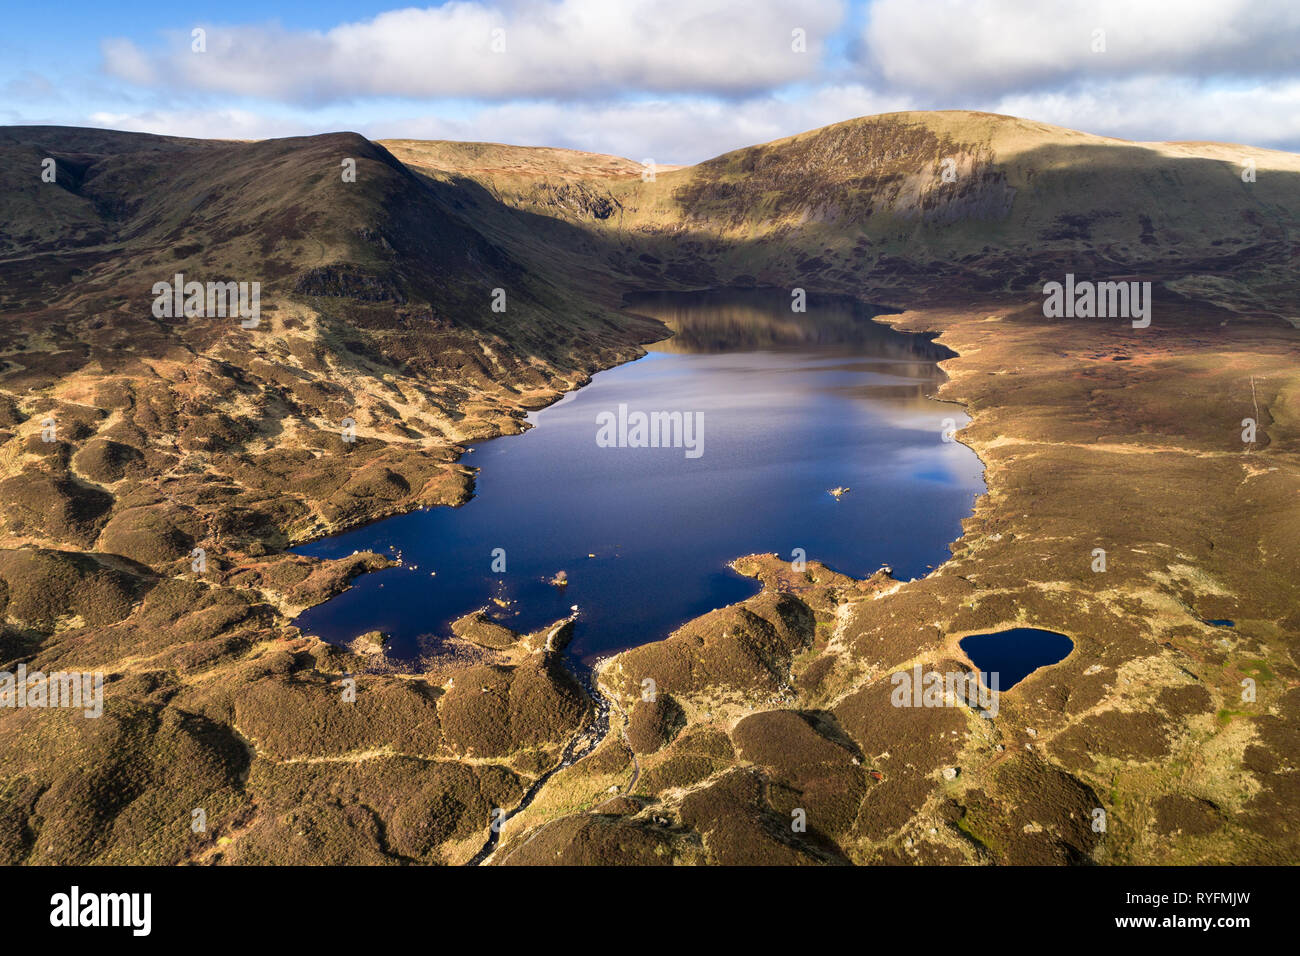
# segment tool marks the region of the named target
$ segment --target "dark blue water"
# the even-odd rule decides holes
[[[776,552],[788,559],[796,548],[840,571],[863,577],[887,563],[901,579],[920,576],[943,561],[983,486],[981,464],[969,448],[941,440],[943,429],[966,424],[957,407],[927,399],[943,378],[934,362],[952,354],[922,336],[898,333],[870,319],[870,309],[838,300],[810,300],[808,314],[791,314],[788,292],[750,291],[649,296],[630,304],[637,311],[662,318],[679,332],[642,359],[596,375],[589,385],[528,418],[535,429],[481,444],[465,461],[480,468],[474,499],[458,509],[438,508],[392,518],[299,548],[297,552],[331,559],[360,550],[399,551],[407,566],[361,577],[349,591],[304,613],[296,622],[305,632],[341,643],[372,629],[387,632],[394,656],[410,658],[435,645],[451,620],[485,605],[506,626],[529,632],[581,608],[572,650],[584,660],[664,637],[689,618],[757,593],[757,584],[730,571],[728,561],[751,552]],[[682,447],[599,447],[597,416],[623,405],[632,411],[678,411],[704,420],[698,458]],[[506,571],[494,573],[493,549],[505,549]],[[562,590],[547,582],[562,570],[570,583]],[[840,485],[852,489],[837,501],[827,491]]]
[[[1008,690],[1038,668],[1057,663],[1067,657],[1073,648],[1073,642],[1067,637],[1055,632],[1032,628],[1014,628],[998,632],[972,635],[960,640],[959,645],[979,671],[985,674],[997,674],[999,691]]]

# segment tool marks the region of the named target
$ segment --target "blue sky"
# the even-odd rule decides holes
[[[1295,150],[1300,148],[1300,7],[1294,0],[564,0],[483,0],[407,5],[359,0],[302,3],[131,3],[123,9],[76,0],[65,4],[12,6],[0,35],[0,123],[97,126],[216,138],[257,138],[350,129],[375,137],[474,139],[586,149],[667,163],[691,161],[858,115],[902,109],[965,108],[1008,113],[1106,135],[1145,140],[1216,140]],[[193,49],[193,29],[205,30],[202,50]]]

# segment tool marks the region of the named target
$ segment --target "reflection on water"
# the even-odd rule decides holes
[[[334,558],[357,550],[400,551],[409,567],[365,576],[349,591],[303,614],[297,622],[305,631],[342,642],[372,629],[390,633],[395,653],[411,657],[437,643],[452,619],[484,605],[513,629],[530,630],[582,609],[573,648],[584,659],[660,638],[688,619],[756,592],[756,584],[729,571],[728,561],[743,554],[775,551],[787,559],[796,548],[838,570],[861,577],[888,563],[901,578],[915,577],[942,562],[983,485],[979,461],[969,449],[940,439],[944,427],[966,422],[956,407],[927,399],[943,378],[934,361],[952,354],[922,336],[899,333],[870,320],[871,310],[842,301],[810,298],[807,314],[791,314],[788,292],[753,291],[639,296],[628,308],[666,320],[677,333],[640,360],[596,375],[589,385],[528,418],[535,429],[482,444],[467,461],[479,467],[475,499],[459,509],[439,508],[394,518],[301,548],[300,552]],[[680,447],[601,447],[597,421],[620,410],[680,413],[703,420],[703,455],[688,458]],[[506,553],[506,573],[494,573],[491,555],[498,547]],[[567,574],[565,589],[547,583],[561,570]],[[826,492],[841,485],[851,490],[838,500]]]
[[[917,362],[912,374],[929,375],[934,362],[954,354],[923,335],[902,335],[870,319],[889,309],[866,305],[846,297],[819,296],[806,312],[793,312],[789,293],[771,288],[680,293],[667,292],[630,294],[623,300],[627,310],[658,318],[675,331],[673,337],[650,347],[655,351],[689,354],[742,351],[783,347],[853,347],[874,357]]]

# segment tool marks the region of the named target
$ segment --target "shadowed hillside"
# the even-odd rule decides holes
[[[1274,151],[1218,144],[1133,144],[995,114],[940,111],[866,117],[732,152],[689,168],[658,170],[650,183],[603,159],[556,162],[549,175],[520,157],[520,147],[393,141],[394,155],[438,177],[472,177],[513,208],[578,226],[628,288],[699,287],[709,285],[803,285],[870,295],[886,289],[901,302],[918,296],[1034,290],[1067,270],[1107,277],[1139,273],[1247,313],[1296,290],[1294,265],[1300,243],[1300,157]],[[565,193],[587,197],[583,203],[555,201]],[[1247,163],[1254,163],[1255,182],[1241,181]],[[567,232],[553,225],[548,236],[561,241]]]
[[[664,334],[656,321],[604,311],[481,236],[458,211],[455,190],[435,190],[380,147],[349,133],[255,143],[209,142],[89,130],[13,127],[1,131],[0,356],[0,657],[7,667],[96,669],[107,673],[105,716],[94,722],[63,712],[0,712],[0,858],[8,862],[178,862],[208,851],[183,822],[201,806],[221,831],[248,820],[264,761],[282,728],[288,753],[312,738],[352,750],[356,732],[391,742],[393,727],[438,719],[431,699],[395,678],[364,677],[351,731],[331,724],[343,673],[369,670],[368,658],[293,637],[287,619],[392,559],[369,554],[324,564],[285,554],[287,544],[415,507],[462,503],[470,494],[472,470],[455,462],[467,442],[520,430],[521,417]],[[482,801],[484,806],[433,831],[390,829],[391,848],[436,860],[446,840],[477,840],[478,822],[556,755],[576,717],[571,680],[541,653],[498,679],[526,683],[532,759],[519,776],[508,769],[434,771],[436,800]],[[260,321],[248,328],[238,314],[156,315],[153,286],[178,274],[198,283],[260,283]],[[323,805],[292,822],[274,813],[275,831],[244,843],[248,858],[322,860],[330,851],[290,847],[286,834],[360,822]],[[470,726],[447,753],[481,745]],[[342,180],[342,161],[355,160],[355,183]],[[46,157],[54,159],[54,183],[40,179]],[[422,712],[384,718],[388,706]],[[505,293],[503,312],[491,308],[497,288]],[[420,747],[440,746],[421,732]]]

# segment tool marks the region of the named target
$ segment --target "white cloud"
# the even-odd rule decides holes
[[[109,74],[134,84],[149,85],[156,81],[156,71],[142,52],[127,39],[110,38],[102,41],[100,45],[105,69]]]
[[[802,97],[787,100],[765,95],[737,101],[698,99],[592,103],[516,102],[487,106],[463,118],[433,115],[398,116],[358,123],[334,115],[288,121],[247,109],[98,111],[76,121],[83,124],[133,131],[200,138],[253,139],[290,136],[353,129],[373,139],[402,138],[500,142],[522,145],[546,145],[619,155],[637,160],[652,159],[661,164],[693,163],[730,150],[767,141],[858,116],[907,108],[907,101],[897,96],[882,97],[861,86],[821,87]]]
[[[1288,149],[1300,146],[1300,79],[1223,88],[1206,86],[1195,81],[1168,77],[1143,77],[1092,86],[1085,90],[1032,92],[1001,97],[988,109],[1095,133],[1129,139],[1152,141],[1207,140]]]
[[[861,86],[821,87],[796,100],[765,96],[736,101],[703,100],[626,102],[597,104],[513,103],[485,108],[469,119],[452,121],[436,117],[403,118],[369,124],[361,130],[373,138],[423,138],[503,142],[521,145],[550,145],[620,155],[639,161],[649,158],[661,164],[693,163],[736,148],[757,144],[857,116],[906,108],[906,101],[899,97],[882,97]]]
[[[914,0],[875,0],[861,36],[861,60],[871,75],[887,84],[923,95],[988,95],[1140,75],[1233,76],[1295,75],[1300,44],[1300,5],[1293,0],[981,0],[918,2]],[[1104,31],[1104,52],[1093,52],[1095,30]]]
[[[254,140],[335,131],[343,127],[338,125],[323,130],[303,121],[287,121],[248,110],[223,108],[222,109],[154,110],[135,112],[98,111],[90,114],[83,122],[91,126],[127,131],[208,139]]]
[[[397,114],[361,123],[335,115],[287,120],[244,109],[99,112],[89,118],[90,125],[201,138],[257,139],[354,129],[372,138],[447,139],[565,147],[669,164],[697,162],[736,148],[757,144],[859,116],[918,108],[914,98],[903,94],[882,94],[860,84],[819,87],[791,97],[759,96],[736,101],[695,98],[596,103],[512,102],[483,107],[465,117]],[[963,107],[1025,117],[1093,133],[1135,140],[1214,140],[1289,149],[1300,145],[1300,81],[1219,90],[1176,78],[1137,78],[1098,85],[1085,91],[1045,91],[1013,94],[964,103]]]
[[[91,108],[97,125],[205,137],[256,138],[355,128],[369,136],[485,140],[576,148],[681,164],[865,114],[905,109],[966,108],[1013,114],[1095,133],[1139,140],[1209,139],[1288,149],[1300,146],[1300,3],[1295,0],[1053,0],[875,0],[848,61],[836,60],[844,36],[860,27],[844,18],[844,0],[675,0],[459,0],[434,9],[402,9],[316,33],[269,26],[207,27],[208,52],[191,53],[188,26],[167,48],[145,50],[123,40],[103,44],[104,67],[123,81],[62,122],[82,122]],[[808,53],[790,51],[790,30],[807,30]],[[490,53],[491,30],[504,26],[506,53]],[[1105,53],[1091,52],[1094,29],[1105,29]]]
[[[523,96],[605,97],[618,92],[699,92],[739,94],[774,88],[815,74],[826,37],[837,29],[843,17],[843,0],[715,0],[602,0],[463,0],[434,8],[393,10],[362,22],[344,24],[324,32],[286,30],[277,26],[206,26],[206,52],[192,52],[190,33],[172,33],[163,52],[146,52],[125,39],[103,44],[105,70],[135,84],[177,86],[316,104],[369,96],[503,98]],[[792,51],[793,30],[806,31],[807,53]],[[494,36],[504,44],[504,52],[493,52]]]

